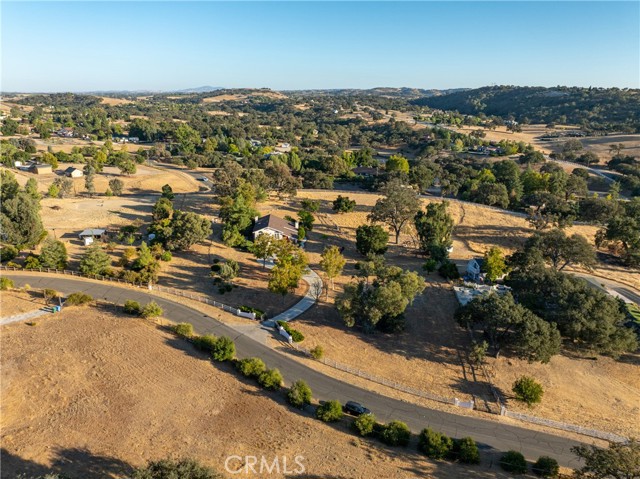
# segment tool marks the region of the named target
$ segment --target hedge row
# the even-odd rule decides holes
[[[518,451],[511,450],[506,452],[501,458],[500,463],[501,467],[506,471],[516,474],[525,474],[528,470],[528,465],[524,456]],[[558,477],[559,471],[559,465],[556,459],[546,456],[541,456],[532,466],[532,470],[535,474],[544,478],[554,478]]]
[[[131,300],[126,300],[123,307],[125,313],[133,315],[137,315],[149,319],[161,316],[163,314],[163,310],[154,300],[142,307],[139,302]]]

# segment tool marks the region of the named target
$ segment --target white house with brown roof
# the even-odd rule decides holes
[[[268,234],[277,239],[281,239],[286,238],[297,243],[298,235],[298,231],[299,223],[289,221],[271,214],[261,217],[256,217],[254,221],[253,236],[254,239],[263,234]]]

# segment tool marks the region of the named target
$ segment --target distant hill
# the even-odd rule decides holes
[[[201,86],[199,87],[191,88],[179,90],[171,91],[168,93],[205,93],[224,89],[223,87]]]
[[[481,114],[504,117],[513,116],[518,122],[529,121],[533,123],[581,124],[594,128],[611,129],[621,129],[629,131],[640,131],[640,90],[635,89],[562,87],[547,88],[541,87],[492,86],[475,89],[459,91],[441,95],[426,95],[422,98],[413,100],[413,104],[444,110],[455,110],[464,114],[476,115]]]
[[[428,89],[423,89],[403,87],[396,88],[392,87],[378,87],[369,89],[328,89],[296,90],[287,91],[283,92],[295,94],[324,96],[333,95],[342,95],[346,96],[361,95],[367,95],[394,98],[415,99],[435,96],[462,91],[466,89],[450,89],[446,90]]]

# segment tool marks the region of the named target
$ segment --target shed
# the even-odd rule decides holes
[[[33,163],[29,166],[28,171],[29,171],[36,174],[50,174],[53,172],[52,167],[50,164],[44,163]]]
[[[466,276],[471,280],[476,281],[481,280],[483,275],[482,270],[484,259],[482,258],[472,258],[467,264],[466,272]]]
[[[65,176],[73,178],[79,178],[84,176],[84,175],[83,171],[77,168],[73,167],[68,167],[64,172]]]
[[[93,243],[95,239],[100,239],[105,233],[106,229],[86,229],[79,233],[79,238],[84,241],[84,245],[87,246]]]

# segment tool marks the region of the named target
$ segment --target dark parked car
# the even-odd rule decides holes
[[[353,401],[348,401],[343,408],[345,412],[355,416],[359,416],[365,414],[371,414],[371,411],[369,409],[358,403]]]

